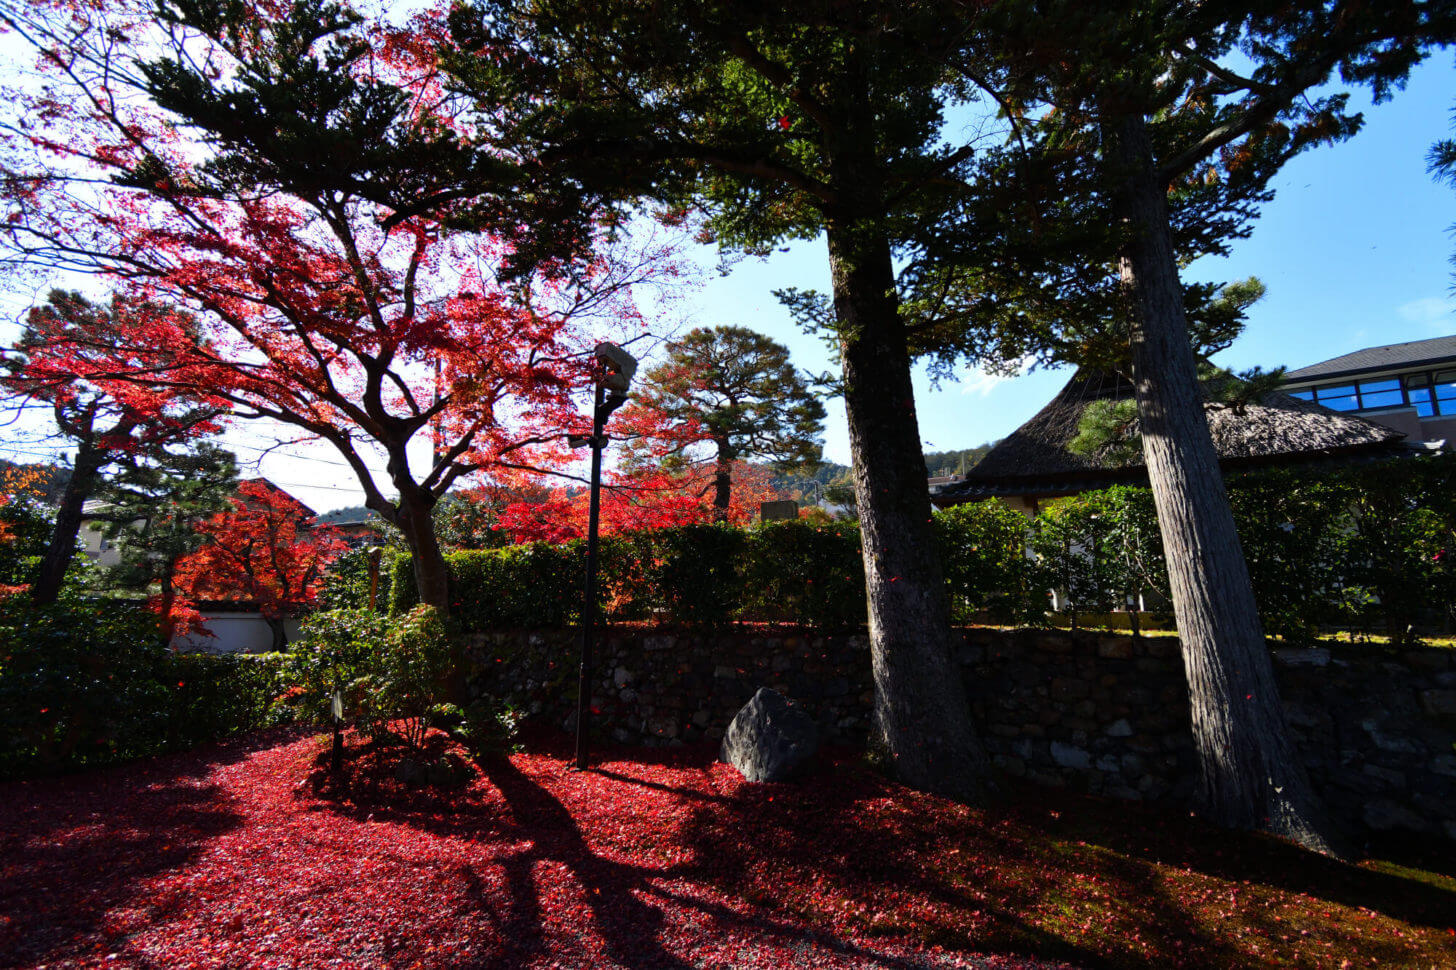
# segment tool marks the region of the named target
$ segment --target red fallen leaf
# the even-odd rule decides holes
[[[786,131],[790,129],[792,124],[791,119],[785,115],[778,118],[778,125],[780,129]]]

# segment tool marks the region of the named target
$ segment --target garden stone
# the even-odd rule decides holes
[[[739,710],[728,727],[720,751],[720,760],[735,766],[749,782],[774,782],[786,780],[798,772],[817,750],[817,729],[812,717],[770,688],[759,688],[750,701]]]
[[[1126,718],[1122,718],[1107,726],[1104,731],[1107,736],[1120,738],[1133,736],[1134,732],[1130,723]]]
[[[1059,742],[1053,740],[1050,747],[1052,759],[1062,767],[1086,771],[1090,766],[1090,756],[1088,752],[1077,747]]]
[[[1397,828],[1423,832],[1427,827],[1425,820],[1416,815],[1408,809],[1389,800],[1380,799],[1372,802],[1365,808],[1364,819],[1369,827],[1378,831],[1388,831]]]

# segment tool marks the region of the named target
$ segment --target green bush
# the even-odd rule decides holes
[[[996,499],[956,506],[935,514],[936,533],[955,621],[965,622],[983,610],[1001,622],[1019,622],[1046,610],[1045,592],[1035,587],[1042,573],[1026,555],[1031,520]]]
[[[371,557],[369,548],[357,548],[349,551],[338,557],[329,564],[319,595],[320,607],[325,610],[344,609],[365,609],[369,606],[370,591]],[[403,553],[392,546],[381,546],[375,594],[376,609],[388,610],[391,599],[395,560]]]
[[[1340,480],[1311,480],[1284,468],[1230,479],[1228,493],[1265,632],[1292,642],[1311,642],[1321,625],[1334,622],[1340,615],[1340,588],[1337,567],[1342,557],[1339,536],[1343,517],[1338,510],[1347,502],[1346,485]]]
[[[828,629],[861,627],[866,621],[865,580],[858,525],[851,523],[812,525],[798,520],[768,524],[749,535],[741,618],[753,620],[780,621]]]
[[[161,642],[154,617],[138,604],[88,600],[69,595],[56,604],[41,608],[18,596],[0,604],[0,776],[32,775],[131,759],[189,747],[239,731],[266,726],[288,717],[273,701],[285,690],[284,662],[280,655],[244,656],[171,653]]]
[[[1293,641],[1308,639],[1326,624],[1379,625],[1399,639],[1439,619],[1456,619],[1456,456],[1437,456],[1326,470],[1276,470],[1231,476],[1227,487],[1266,631]],[[608,536],[601,543],[598,587],[603,619],[712,626],[738,621],[786,622],[827,629],[859,627],[865,619],[865,587],[858,529],[854,523],[812,524],[797,520],[744,531],[709,525]],[[1074,611],[1101,612],[1169,596],[1167,571],[1151,493],[1145,488],[1120,486],[1053,501],[1031,520],[992,500],[935,513],[936,533],[956,620],[968,621],[984,611],[1002,622],[1041,623],[1053,588],[1069,594]],[[558,546],[538,545],[447,554],[452,584],[452,615],[466,631],[579,624],[586,543]],[[403,555],[395,564],[391,612],[401,614],[417,603],[409,559]]]
[[[1415,640],[1413,629],[1438,618],[1450,620],[1452,585],[1448,558],[1456,531],[1456,456],[1446,455],[1387,464],[1355,466],[1344,471],[1334,492],[1340,512],[1330,543],[1336,562],[1336,586],[1347,621],[1364,630],[1379,626],[1397,643]]]
[[[421,605],[392,620],[382,640],[381,648],[373,654],[366,674],[357,682],[363,689],[360,720],[362,728],[376,735],[399,732],[408,747],[415,751],[422,750],[433,712],[442,699],[446,684],[454,668],[454,657],[449,636],[435,607]]]
[[[743,591],[742,569],[748,544],[744,531],[724,526],[697,525],[656,530],[637,534],[642,578],[642,600],[649,618],[657,617],[692,626],[712,626],[730,623],[739,610]]]
[[[300,638],[290,648],[288,670],[291,686],[297,692],[296,703],[303,719],[311,723],[327,723],[331,718],[332,700],[337,693],[344,707],[346,719],[353,720],[361,710],[363,689],[359,683],[374,667],[388,628],[388,618],[366,609],[337,609],[315,612],[303,621]]]

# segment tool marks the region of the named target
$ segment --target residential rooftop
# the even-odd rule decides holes
[[[1287,372],[1283,377],[1289,383],[1322,380],[1360,373],[1429,366],[1456,359],[1456,334],[1446,336],[1362,349]]]

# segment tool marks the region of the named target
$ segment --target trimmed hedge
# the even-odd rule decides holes
[[[786,521],[750,531],[718,526],[691,526],[604,537],[600,545],[598,573],[602,617],[607,623],[638,620],[707,627],[740,620],[772,620],[836,630],[864,623],[864,582],[857,527],[849,523],[818,526]],[[451,578],[452,620],[465,631],[528,627],[557,628],[579,624],[586,544],[580,540],[562,545],[534,544],[495,550],[460,551],[445,555]],[[419,602],[410,557],[405,554],[393,564],[390,597],[391,615],[403,614]]]
[[[1324,626],[1382,630],[1401,640],[1413,639],[1412,630],[1456,621],[1456,456],[1436,456],[1330,469],[1285,469],[1233,476],[1226,483],[1267,633],[1293,641],[1306,640]],[[707,627],[739,621],[774,621],[832,630],[859,626],[865,621],[865,593],[858,527],[852,523],[813,525],[801,521],[769,524],[752,530],[696,526],[605,537],[598,572],[605,621],[639,620]],[[1120,486],[1051,502],[1032,520],[993,500],[935,513],[936,531],[955,618],[962,623],[986,617],[1005,623],[1044,623],[1051,589],[1060,590],[1076,613],[1101,613],[1141,601],[1167,601],[1168,581],[1154,506],[1148,488]],[[528,627],[557,628],[579,624],[585,542],[555,546],[543,544],[449,554],[453,617],[466,632]],[[391,613],[401,614],[417,603],[410,559],[402,555],[393,565]]]
[[[155,617],[138,604],[73,600],[38,609],[19,596],[0,605],[0,778],[45,773],[136,758],[192,747],[240,731],[282,722],[288,715],[274,703],[287,687],[286,654],[222,655],[172,653],[158,639]]]

